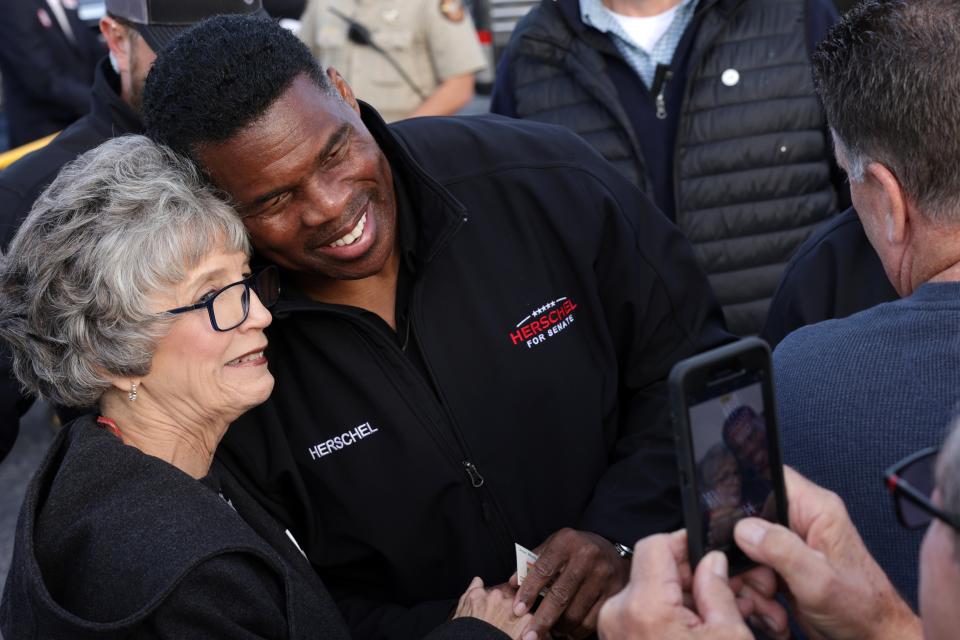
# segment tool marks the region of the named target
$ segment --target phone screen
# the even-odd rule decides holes
[[[762,372],[750,370],[743,375],[712,388],[701,397],[693,398],[689,411],[691,437],[694,459],[694,468],[705,550],[733,550],[733,527],[743,517],[762,517],[774,522],[778,512],[772,478],[770,446],[768,439],[767,414],[764,402]]]

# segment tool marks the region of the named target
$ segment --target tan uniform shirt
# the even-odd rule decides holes
[[[374,42],[389,53],[425,96],[429,96],[441,82],[453,76],[480,71],[486,64],[471,17],[461,0],[311,0],[302,18],[301,36],[324,67],[335,67],[351,86],[356,97],[373,105],[387,121],[402,119],[415,110],[423,101],[386,59],[371,47],[358,45],[348,41],[348,23],[329,9],[334,9],[362,24],[371,32]]]

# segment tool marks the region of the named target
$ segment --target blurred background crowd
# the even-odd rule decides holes
[[[89,108],[86,92],[92,84],[95,65],[107,50],[99,29],[99,20],[106,13],[103,0],[7,0],[2,5],[4,18],[0,25],[0,74],[3,78],[3,90],[0,102],[0,151],[6,151],[55,133],[84,114]],[[483,98],[492,90],[496,64],[504,52],[516,23],[536,4],[536,0],[465,0],[464,4],[476,34],[484,59],[473,75],[477,93],[480,97],[472,111],[482,110],[487,104]],[[319,6],[331,4],[316,0],[269,0],[264,3],[265,10],[299,33],[319,54],[322,48],[304,31],[325,27],[334,32],[344,23],[333,11],[324,16]],[[834,0],[839,11],[843,11],[853,4],[853,0]],[[402,80],[402,76],[389,63],[385,63],[393,74]],[[12,162],[13,156],[8,156],[4,163]],[[380,25],[367,24],[368,29]],[[345,2],[348,9],[354,2]]]

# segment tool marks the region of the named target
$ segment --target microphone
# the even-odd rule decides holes
[[[370,30],[364,25],[354,20],[333,7],[328,8],[335,15],[345,21],[348,25],[347,37],[351,42],[360,46],[368,46],[382,56],[397,72],[400,76],[423,102],[427,97],[408,75],[391,54],[378,45],[374,40]]]

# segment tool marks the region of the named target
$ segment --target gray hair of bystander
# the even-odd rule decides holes
[[[941,448],[936,469],[936,483],[940,496],[940,506],[946,513],[956,517],[960,515],[960,415],[954,421],[952,431]],[[954,557],[960,563],[960,532],[954,532]]]
[[[110,386],[110,376],[142,376],[148,372],[157,340],[164,335],[173,318],[157,313],[152,298],[183,281],[190,269],[215,248],[251,253],[244,227],[233,209],[202,181],[193,164],[142,136],[125,136],[110,140],[66,165],[37,201],[0,262],[0,336],[12,349],[14,373],[25,389],[58,404],[77,407],[92,407]]]
[[[905,192],[932,222],[960,224],[960,91],[960,4],[954,0],[864,0],[851,9],[819,45],[813,57],[815,82],[839,151],[846,158],[851,180],[862,181],[865,168],[873,161],[885,166],[898,178]]]

